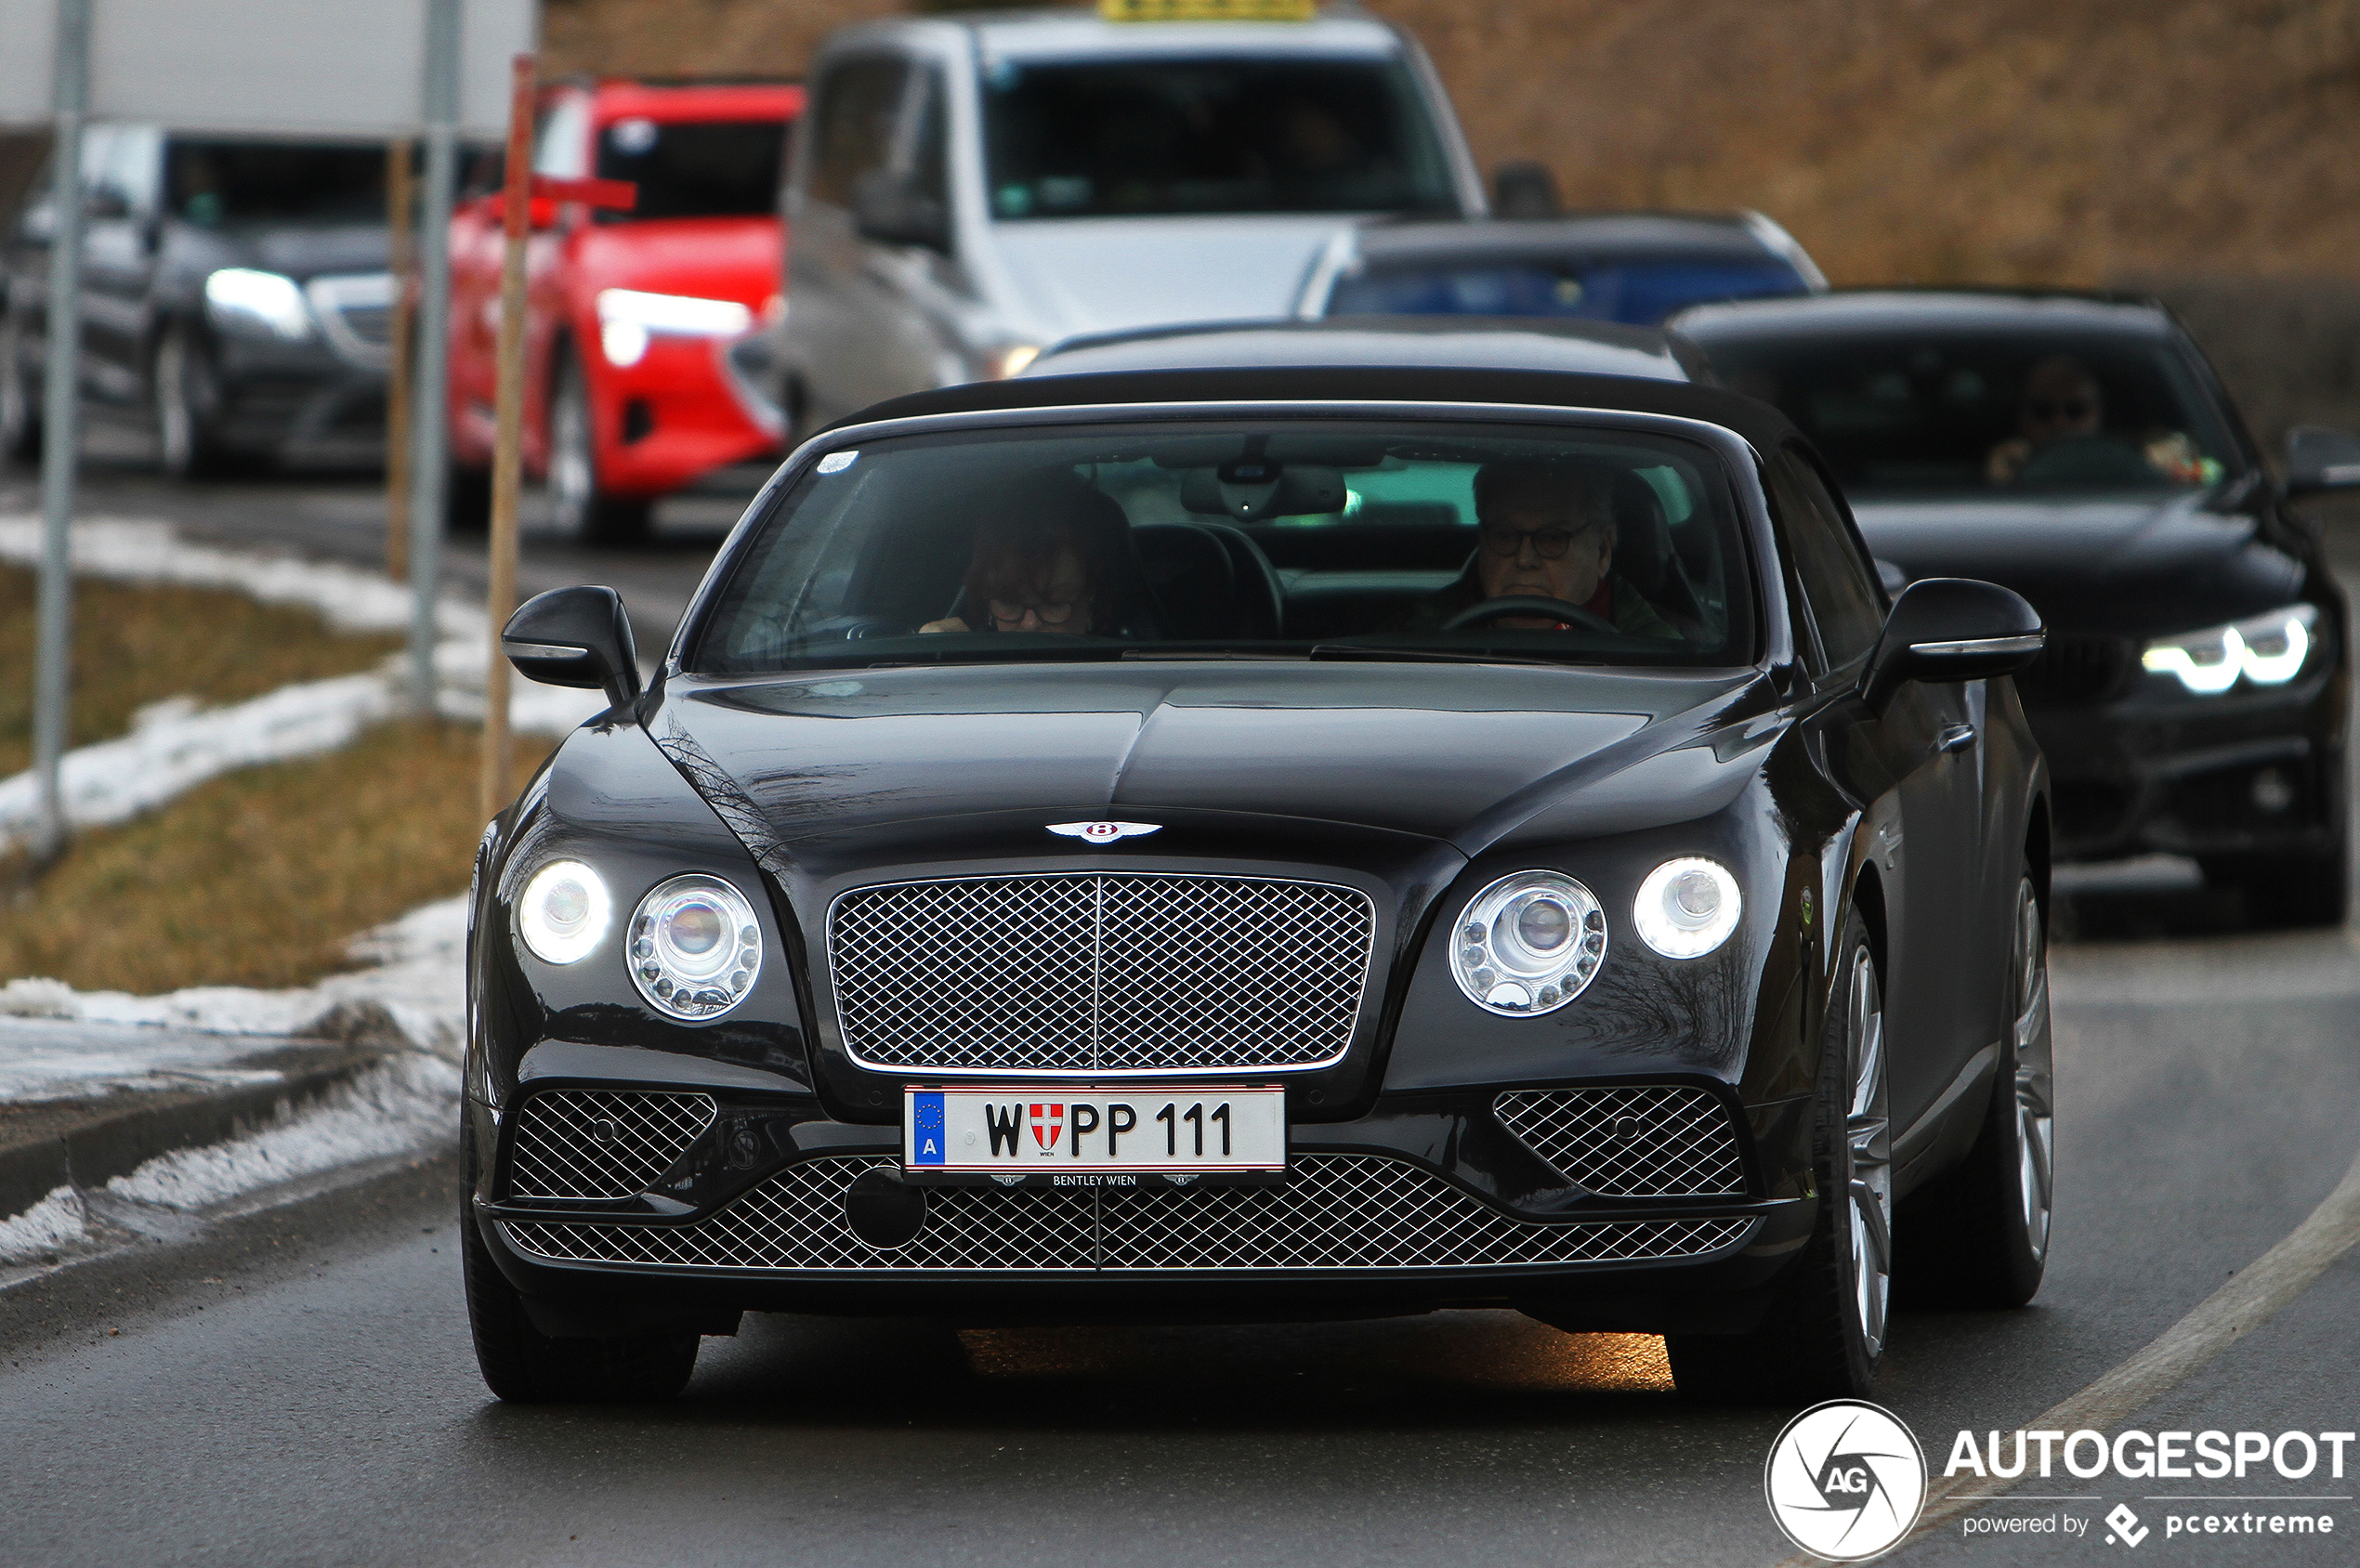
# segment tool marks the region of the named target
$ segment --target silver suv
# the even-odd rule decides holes
[[[1124,22],[1066,10],[881,21],[836,33],[819,52],[789,179],[790,263],[778,372],[793,426],[804,432],[896,394],[1016,373],[1042,348],[1068,336],[1182,322],[1282,317],[1290,312],[1305,269],[1340,225],[1380,215],[1481,216],[1483,188],[1446,96],[1423,51],[1400,29],[1355,12],[1294,22]]]

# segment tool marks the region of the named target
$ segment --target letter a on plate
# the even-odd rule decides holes
[[[1077,838],[1094,844],[1110,843],[1127,837],[1148,835],[1160,830],[1160,825],[1114,821],[1090,821],[1048,825],[1048,830],[1054,833]]]

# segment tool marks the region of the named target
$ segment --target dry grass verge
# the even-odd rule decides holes
[[[334,633],[316,611],[262,603],[233,591],[84,579],[76,581],[72,661],[73,694],[70,746],[85,745],[126,734],[138,708],[182,695],[214,706],[257,697],[284,686],[368,670],[402,644],[399,635]],[[33,674],[36,620],[34,573],[19,568],[0,566],[0,669],[15,676],[0,684],[0,777],[30,765]]]
[[[408,722],[374,729],[346,750],[317,758],[243,770],[197,788],[152,816],[119,828],[89,831],[0,918],[0,979],[46,974],[81,988],[154,993],[197,985],[299,986],[349,966],[345,946],[352,935],[433,899],[465,891],[482,823],[478,813],[479,731],[441,723]],[[552,747],[537,738],[517,746],[515,777],[525,778]]]

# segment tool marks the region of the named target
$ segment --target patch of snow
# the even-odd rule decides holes
[[[138,711],[129,735],[70,751],[61,763],[61,786],[71,827],[113,825],[161,806],[186,791],[232,769],[322,753],[349,744],[364,727],[405,712],[408,702],[406,659],[397,654],[374,672],[290,686],[243,702],[205,710],[187,697],[170,698]],[[72,558],[78,573],[137,581],[164,581],[235,590],[266,601],[313,608],[340,630],[377,632],[407,628],[411,600],[407,589],[356,567],[228,551],[182,540],[171,524],[155,520],[77,518],[72,533]],[[483,715],[490,625],[481,607],[448,598],[438,605],[437,710],[448,718],[479,721]],[[564,736],[603,709],[599,693],[532,683],[511,673],[510,725],[519,733]],[[0,852],[30,836],[37,821],[37,778],[29,771],[0,780]],[[0,514],[0,560],[38,561],[42,535],[38,517]]]
[[[88,1233],[88,1216],[80,1194],[72,1186],[60,1186],[48,1193],[39,1203],[13,1217],[0,1220],[0,1264],[24,1263],[56,1254],[85,1240]]]
[[[225,1143],[163,1155],[108,1183],[105,1192],[113,1196],[185,1212],[203,1209],[245,1194],[357,1162],[413,1153],[451,1136],[461,1084],[457,1067],[439,1058],[407,1052],[260,1131]]]
[[[0,1015],[96,1026],[162,1026],[177,1032],[148,1043],[112,1038],[90,1045],[115,1053],[89,1074],[74,1071],[75,1052],[35,1039],[43,1034],[72,1035],[54,1028],[0,1026],[0,1100],[103,1092],[114,1086],[138,1087],[154,1074],[206,1071],[206,1052],[191,1047],[188,1033],[230,1037],[282,1036],[374,1040],[413,1047],[455,1063],[462,1052],[465,1021],[466,898],[456,895],[425,905],[353,940],[350,953],[370,967],[327,977],[314,986],[279,991],[211,986],[145,997],[119,991],[81,992],[50,978],[19,979],[0,987]],[[214,1064],[251,1049],[225,1042]]]

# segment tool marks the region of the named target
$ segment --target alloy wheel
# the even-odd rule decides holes
[[[166,476],[188,476],[195,466],[196,424],[190,382],[192,370],[187,335],[179,330],[168,331],[158,346],[153,370],[160,465]]]
[[[2020,882],[2015,923],[2014,1095],[2020,1192],[2026,1241],[2035,1260],[2044,1260],[2049,1244],[2053,1196],[2053,1056],[2043,917],[2031,882]]]
[[[1870,1360],[1881,1354],[1890,1297],[1892,1248],[1892,1190],[1891,1139],[1881,990],[1871,953],[1865,945],[1855,948],[1847,990],[1846,1040],[1849,1095],[1843,1155],[1849,1247],[1858,1326]]]
[[[591,511],[595,481],[588,399],[580,371],[570,369],[564,372],[551,411],[550,450],[548,463],[548,483],[559,524],[570,531],[581,531]]]

